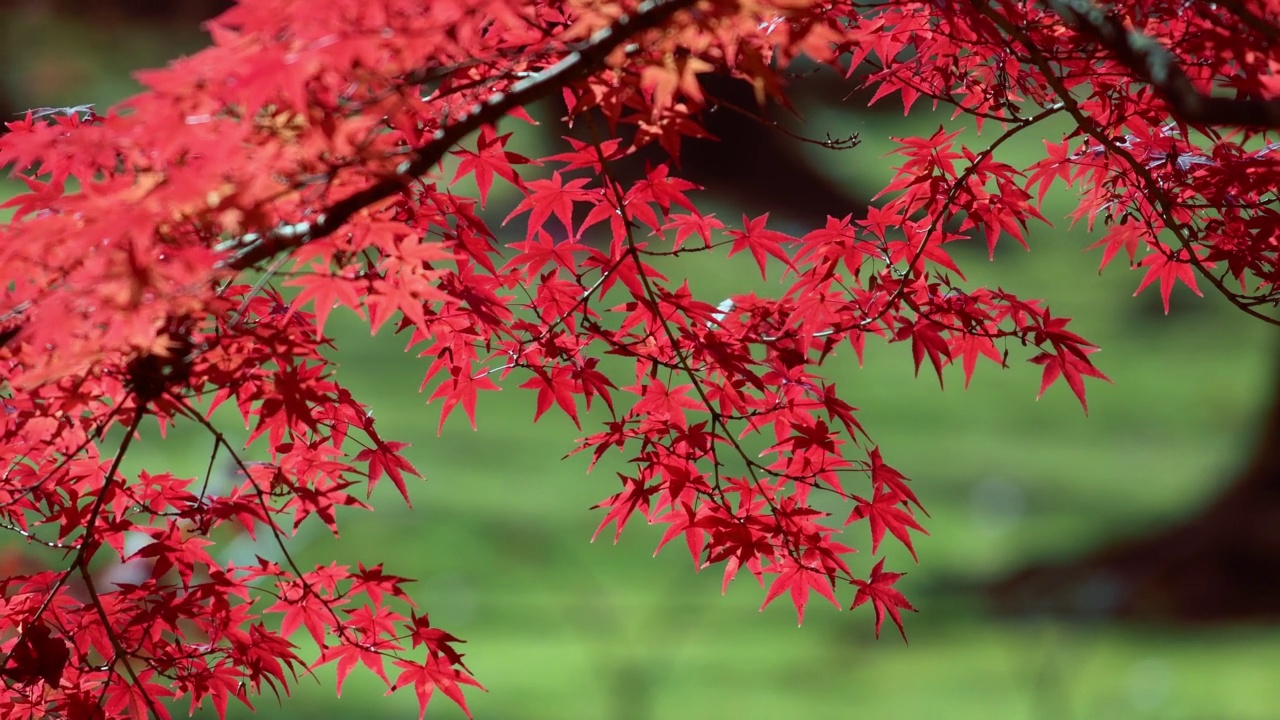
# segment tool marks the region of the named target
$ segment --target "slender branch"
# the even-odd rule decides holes
[[[286,545],[282,530],[272,516],[272,509],[266,499],[267,494],[258,483],[244,460],[222,433],[207,418],[178,396],[169,392],[169,397],[177,403],[185,416],[190,417],[205,429],[213,438],[216,446],[220,445],[227,450],[236,466],[253,485],[257,500],[263,513],[263,523],[268,529],[286,565],[293,574],[303,593],[301,600],[309,596],[324,600],[324,596],[307,580],[304,572]],[[380,655],[396,659],[401,659],[395,654],[379,649],[373,648],[352,635],[349,626],[338,614],[337,610],[328,602],[321,602],[333,621],[332,633],[342,642],[368,649],[374,649]],[[313,675],[314,667],[307,667],[304,672]],[[279,598],[283,599],[284,595],[280,593]]]
[[[26,639],[31,629],[39,622],[54,600],[76,571],[86,572],[91,552],[97,545],[93,537],[95,526],[103,508],[107,497],[114,489],[120,466],[146,413],[144,406],[139,405],[126,431],[112,463],[104,477],[103,485],[90,510],[76,553],[67,569],[63,571],[32,616],[24,622],[19,636],[0,662],[0,669],[7,668],[14,652]],[[149,711],[159,720],[160,716],[148,695],[146,702]],[[110,633],[110,625],[104,621],[106,628]]]
[[[962,191],[968,187],[969,181],[985,161],[993,156],[997,149],[1027,128],[1051,117],[1064,110],[1064,103],[1055,103],[1032,116],[1013,123],[985,149],[979,153],[951,185],[936,216],[926,229],[918,247],[914,251],[907,265],[908,272],[922,261],[935,232],[943,229],[945,222],[957,212],[956,203]],[[865,328],[882,319],[896,303],[904,298],[909,284],[904,282],[900,284],[874,315],[866,315],[855,323],[844,327],[832,328],[833,332],[842,332],[857,328]],[[889,269],[900,278],[907,278],[906,273],[897,270],[886,248],[882,244],[881,249]]]
[[[138,690],[151,717],[160,720],[166,716],[161,714],[154,700],[146,690],[137,673],[130,662],[133,655],[126,650],[111,625],[111,620],[96,589],[93,578],[86,562],[81,561],[77,563],[79,572],[89,594],[91,603],[104,627],[104,631],[117,659],[107,665],[112,669],[116,662],[123,664],[127,676]]]
[[[0,528],[13,532],[22,536],[28,541],[54,549],[73,550],[77,549],[76,546],[54,541],[49,541],[43,540],[31,532],[6,522],[0,521]]]
[[[519,355],[514,350],[511,354],[512,360],[504,365],[484,370],[472,376],[472,379],[477,379],[520,366],[521,362],[519,356],[523,354],[524,349],[545,339],[579,309],[586,306],[589,302],[591,297],[601,286],[629,257],[637,249],[633,246],[627,248],[613,264],[607,269],[602,268],[602,275],[589,288],[585,289],[573,306],[566,310],[536,336],[522,343]]]
[[[764,127],[781,133],[790,138],[804,143],[818,146],[825,149],[841,151],[851,149],[858,146],[861,142],[859,133],[855,131],[843,136],[832,137],[830,132],[826,133],[826,138],[821,140],[803,135],[790,130],[777,121],[769,119],[726,100],[717,98],[714,102],[712,109],[724,108],[759,124]]]

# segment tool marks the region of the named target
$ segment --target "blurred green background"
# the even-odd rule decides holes
[[[1045,213],[1057,227],[1033,229],[1029,255],[1010,242],[991,263],[977,242],[959,258],[971,281],[1050,300],[1056,314],[1074,317],[1077,331],[1106,349],[1096,359],[1115,384],[1091,382],[1088,418],[1062,385],[1035,402],[1040,369],[1014,354],[1009,372],[982,366],[969,389],[951,372],[944,392],[930,376],[913,377],[909,348],[869,343],[864,368],[844,353],[827,366],[890,462],[911,477],[931,516],[917,545],[921,564],[891,549],[890,565],[910,571],[900,586],[921,612],[907,615],[908,646],[891,629],[877,642],[870,611],[840,612],[815,600],[801,629],[785,601],[757,613],[763,592],[744,576],[722,598],[718,569],[695,575],[681,546],[652,558],[658,532],[633,524],[618,544],[588,541],[602,515],[587,508],[615,491],[622,455],[611,456],[589,476],[582,458],[561,459],[579,433],[554,414],[533,426],[533,398],[514,375],[503,392],[482,397],[477,432],[455,417],[436,438],[438,411],[413,394],[425,368],[394,335],[369,338],[353,317],[334,315],[340,379],[373,409],[384,437],[413,442],[411,459],[429,480],[411,486],[414,507],[408,510],[388,486],[374,494],[375,513],[347,512],[337,541],[319,527],[305,528],[292,547],[302,563],[385,563],[389,573],[416,578],[411,593],[434,622],[468,641],[468,664],[490,691],[468,698],[475,717],[487,719],[593,718],[625,720],[810,717],[958,718],[1280,718],[1280,629],[1271,626],[1187,627],[1088,624],[992,616],[971,588],[1038,560],[1073,556],[1120,537],[1135,535],[1190,512],[1219,489],[1241,463],[1269,393],[1274,334],[1216,299],[1176,293],[1171,316],[1162,316],[1156,291],[1131,299],[1139,276],[1117,267],[1100,278],[1089,234],[1066,226],[1070,197],[1053,195]],[[0,1],[0,84],[14,113],[28,107],[111,103],[135,90],[128,72],[198,48],[203,40],[192,14],[76,11],[75,3]],[[856,107],[801,103],[813,135],[861,133],[863,146],[849,152],[804,151],[815,168],[866,197],[891,174],[890,137],[932,132],[945,116],[858,115]],[[380,682],[358,669],[335,700],[331,667],[299,683],[292,700],[258,699],[258,710],[272,717],[411,718],[417,708],[410,692],[383,698]],[[671,277],[688,276],[695,295],[712,303],[739,292],[778,293],[778,284],[761,284],[750,260],[682,256],[661,267]],[[166,442],[152,436],[134,450],[138,464],[179,473],[201,474],[211,447],[198,428],[188,428]],[[1063,128],[1046,126],[1007,147],[1012,163],[1060,137]],[[771,210],[717,201],[725,219]],[[546,125],[523,140],[528,155],[551,142]],[[856,572],[873,564],[860,525]],[[435,699],[428,717],[460,717],[444,698]],[[228,550],[274,556],[268,545]],[[968,132],[961,140],[980,147],[985,140]]]

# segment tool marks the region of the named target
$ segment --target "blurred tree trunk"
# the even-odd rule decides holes
[[[1197,622],[1280,619],[1280,353],[1271,380],[1269,406],[1258,424],[1260,431],[1246,464],[1217,497],[1181,522],[1146,535],[1116,542],[1070,562],[1029,567],[991,586],[990,597],[1001,610],[1154,621]]]

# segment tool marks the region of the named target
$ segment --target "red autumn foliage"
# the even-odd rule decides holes
[[[509,386],[530,389],[534,419],[561,411],[585,431],[577,447],[595,461],[614,448],[633,460],[617,491],[598,505],[616,535],[638,517],[666,527],[660,546],[682,538],[697,567],[721,566],[726,584],[744,569],[767,587],[764,604],[786,595],[802,618],[811,590],[834,604],[873,605],[876,631],[911,607],[880,559],[865,579],[845,562],[858,543],[874,554],[888,535],[910,550],[923,508],[903,475],[886,463],[848,399],[821,375],[823,360],[875,340],[910,343],[917,371],[963,377],[1017,359],[1043,365],[1041,394],[1060,380],[1085,404],[1085,378],[1106,378],[1090,359],[1095,349],[1044,303],[969,284],[950,253],[952,242],[1026,243],[1051,186],[1078,191],[1076,218],[1105,226],[1102,265],[1124,253],[1162,293],[1203,280],[1251,315],[1280,299],[1276,212],[1279,38],[1274,0],[1189,5],[1165,0],[1125,0],[1104,9],[1088,0],[854,3],[837,0],[486,0],[246,0],[209,25],[210,48],[140,76],[146,91],[107,111],[36,112],[8,125],[0,157],[30,189],[7,203],[14,216],[0,228],[0,457],[0,527],[44,552],[40,565],[15,564],[0,581],[0,714],[7,718],[168,718],[169,702],[225,709],[264,691],[284,694],[307,668],[334,662],[340,682],[361,665],[395,690],[412,686],[423,712],[436,690],[465,709],[464,686],[478,687],[449,633],[434,627],[382,566],[298,568],[285,543],[311,516],[337,533],[338,513],[385,478],[408,499],[405,442],[382,439],[368,410],[331,376],[324,322],[338,306],[399,334],[427,362],[423,383],[443,422],[459,406],[474,426],[479,393]],[[958,127],[900,141],[898,172],[872,206],[795,237],[771,226],[767,207],[734,222],[703,212],[696,185],[680,178],[680,148],[708,138],[700,119],[718,104],[699,79],[721,73],[750,84],[760,102],[784,102],[789,71],[826,65],[877,100],[948,107],[985,134]],[[215,491],[204,478],[119,471],[139,427],[201,426],[241,471],[236,485]],[[653,258],[680,253],[745,253],[785,286],[776,297],[707,298],[657,272]],[[505,149],[533,102],[550,98],[595,141],[567,138],[560,152],[532,159]],[[1026,168],[998,161],[999,146],[1053,118],[1073,128]],[[281,563],[220,561],[216,540],[234,529],[279,545]],[[503,214],[525,237],[505,248],[480,214],[499,181],[521,197]],[[208,418],[222,404],[234,406],[250,429],[247,447],[233,447]],[[655,148],[666,154],[632,182],[611,173],[613,162]],[[146,568],[126,579],[105,580],[91,569],[113,561]],[[825,495],[845,501],[847,522],[814,506]],[[317,659],[297,654],[302,636],[321,646]],[[757,456],[744,449],[751,435],[767,448]]]

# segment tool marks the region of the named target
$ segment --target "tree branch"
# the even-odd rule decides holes
[[[1270,100],[1215,97],[1197,91],[1178,63],[1177,58],[1157,40],[1140,32],[1126,28],[1122,20],[1091,0],[1046,0],[1046,4],[1075,29],[1109,50],[1140,79],[1150,84],[1157,93],[1170,107],[1174,116],[1187,123],[1208,126],[1236,126],[1260,129],[1280,128],[1280,101]]]
[[[658,27],[678,12],[695,4],[699,0],[645,0],[631,13],[622,15],[610,26],[598,31],[574,51],[550,67],[522,78],[507,91],[495,94],[450,125],[437,131],[430,142],[412,152],[393,175],[337,201],[318,214],[315,221],[280,226],[263,234],[248,233],[228,243],[240,249],[218,263],[219,268],[234,271],[248,269],[277,255],[333,233],[360,210],[398,193],[444,158],[448,151],[468,135],[487,125],[494,124],[510,111],[549,96],[569,83],[601,69],[610,54],[638,33]],[[23,317],[29,303],[0,316],[0,335],[0,349],[19,335],[25,324]]]
[[[331,205],[312,223],[300,223],[279,228],[260,236],[247,236],[241,240],[245,247],[222,262],[220,266],[233,270],[247,269],[279,253],[331,234],[359,211],[399,192],[441,160],[451,148],[468,135],[486,125],[494,124],[510,111],[550,95],[567,84],[600,69],[610,54],[635,34],[657,27],[677,12],[694,4],[698,0],[647,0],[639,5],[634,13],[621,15],[614,24],[597,32],[578,49],[551,66],[520,80],[507,91],[495,94],[450,125],[437,131],[431,142],[413,152],[396,173]]]

